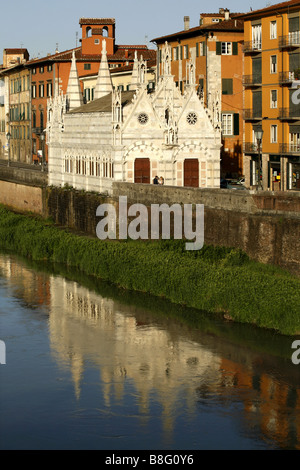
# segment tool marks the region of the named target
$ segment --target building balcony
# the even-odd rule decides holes
[[[290,72],[292,71],[280,72],[279,75],[279,81],[280,85],[287,85],[289,86],[293,84],[293,82],[298,81],[300,78],[300,74],[298,70],[296,71]]]
[[[261,41],[245,41],[243,47],[243,52],[246,54],[256,54],[261,52],[262,50],[262,45]]]
[[[251,154],[257,154],[258,152],[258,147],[257,143],[249,142],[245,142],[244,145],[244,153]]]
[[[262,79],[261,74],[254,74],[252,75],[244,75],[243,78],[243,85],[246,87],[258,87],[262,85]]]
[[[299,107],[294,107],[296,108],[279,108],[279,119],[282,120],[299,120],[300,118],[300,109],[296,109]]]
[[[262,120],[262,113],[254,109],[245,109],[243,113],[243,119],[247,121],[258,121]]]
[[[280,144],[280,152],[281,154],[300,155],[300,141],[297,145],[297,143],[284,144]]]
[[[282,36],[279,37],[279,48],[283,49],[284,48],[295,48],[300,47],[300,31],[293,31],[295,32],[290,32],[288,35]]]

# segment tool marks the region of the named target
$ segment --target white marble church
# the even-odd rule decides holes
[[[60,186],[68,185],[75,188],[107,194],[111,193],[113,181],[150,184],[156,175],[163,176],[165,185],[210,188],[220,187],[220,152],[221,142],[220,119],[220,97],[210,97],[211,109],[205,108],[202,97],[196,92],[194,57],[187,62],[187,81],[184,95],[176,86],[171,73],[171,50],[167,43],[163,49],[161,75],[157,81],[155,92],[148,92],[145,81],[145,72],[147,64],[141,59],[135,59],[130,90],[123,92],[113,89],[106,54],[105,40],[103,40],[101,64],[99,68],[94,101],[84,105],[78,78],[75,57],[73,57],[66,96],[59,93],[57,86],[54,98],[49,100],[48,105],[47,133],[49,185]]]

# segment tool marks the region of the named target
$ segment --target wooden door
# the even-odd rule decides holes
[[[184,161],[184,186],[193,187],[199,187],[199,164],[198,159],[187,159],[185,160]]]
[[[148,158],[138,158],[135,160],[134,169],[134,182],[137,183],[142,183],[149,184],[150,182],[150,159]]]

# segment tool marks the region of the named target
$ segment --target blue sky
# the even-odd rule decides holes
[[[229,0],[225,3],[215,0],[204,2],[193,0],[78,0],[51,0],[45,3],[38,0],[15,0],[1,5],[1,17],[0,40],[1,55],[4,48],[15,48],[24,47],[28,49],[31,58],[44,56],[48,53],[54,53],[57,43],[60,52],[76,46],[76,32],[81,38],[81,30],[79,24],[79,17],[116,18],[116,44],[144,44],[148,41],[150,47],[155,47],[149,42],[154,38],[183,29],[183,16],[190,16],[190,27],[198,26],[201,12],[206,13],[218,12],[220,7],[227,8],[233,12],[249,12],[250,6],[254,10],[278,3],[278,1],[258,0],[247,0],[242,2],[237,0]]]

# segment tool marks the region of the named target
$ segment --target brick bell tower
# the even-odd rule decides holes
[[[82,36],[81,40],[82,46],[82,55],[101,55],[102,47],[102,40],[105,39],[106,43],[106,47],[107,55],[113,55],[115,48],[115,18],[80,18],[79,23],[82,30]]]

